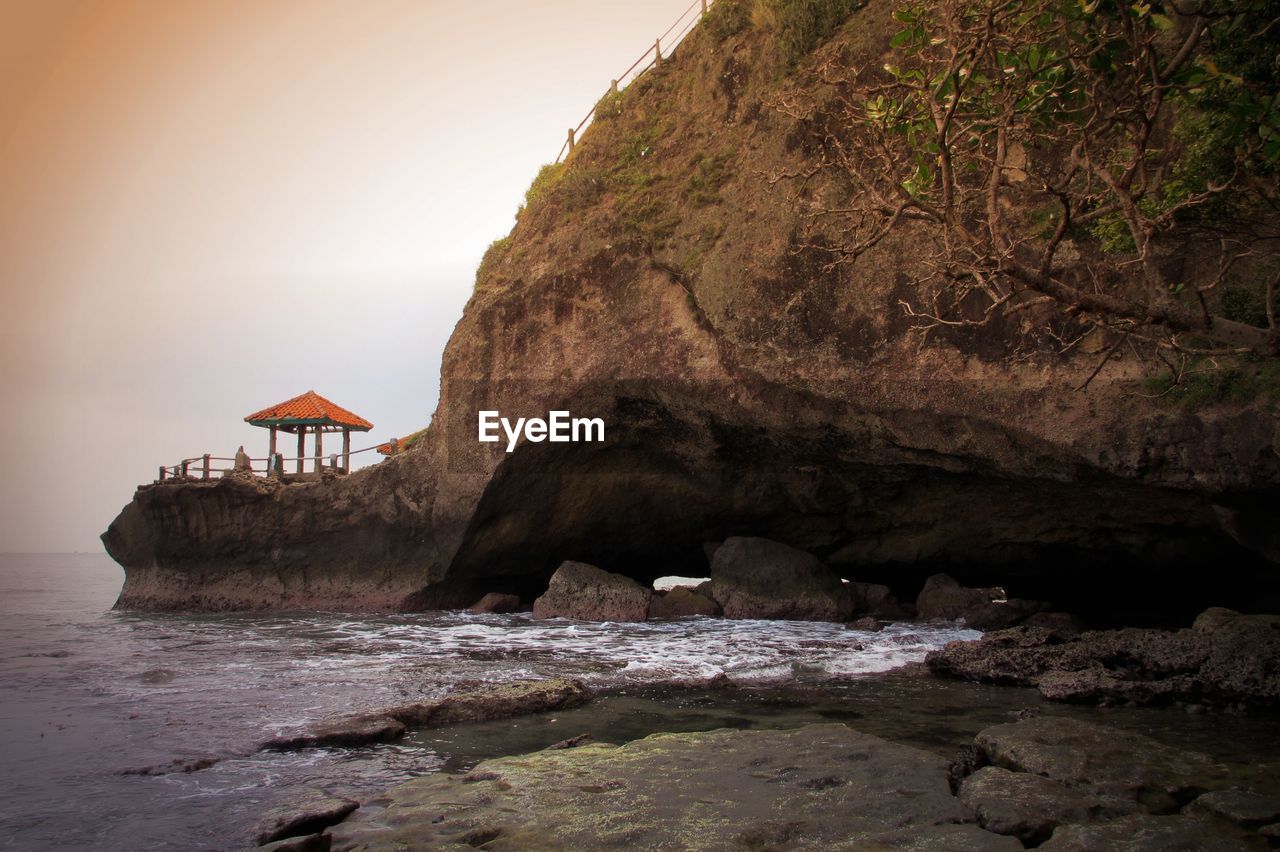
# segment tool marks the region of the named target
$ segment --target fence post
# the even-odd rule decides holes
[[[571,127],[568,131],[568,153],[571,153],[573,151],[575,144],[575,130]]]
[[[654,51],[655,49],[655,65],[661,63],[663,59],[661,52],[660,38],[655,40]]]
[[[702,15],[706,16],[708,9],[708,4],[707,0],[702,0],[701,5],[701,11]]]
[[[159,476],[158,481],[162,482],[165,481],[167,472],[165,466],[159,466]]]
[[[618,91],[618,85],[619,81],[615,79],[611,81],[611,90],[610,88],[611,93],[616,95]]]
[[[188,477],[189,464],[189,460],[183,460],[181,464],[181,475],[184,479]]]
[[[210,477],[210,468],[211,454],[207,453],[203,455],[202,462],[202,473],[203,479],[208,480]]]

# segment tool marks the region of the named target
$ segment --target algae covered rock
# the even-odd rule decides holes
[[[460,844],[507,850],[544,848],[605,849],[859,848],[1013,850],[1021,847],[1014,839],[991,834],[968,822],[963,806],[950,793],[945,759],[830,723],[786,731],[732,731],[655,735],[618,747],[598,744],[486,761],[465,776],[428,776],[399,785],[333,831],[333,849],[431,848]]]

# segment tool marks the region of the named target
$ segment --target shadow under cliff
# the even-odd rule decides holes
[[[458,599],[496,589],[530,599],[543,591],[552,572],[565,558],[588,562],[646,583],[665,575],[704,576],[709,572],[705,545],[732,535],[765,536],[815,553],[845,578],[889,584],[901,599],[912,600],[929,574],[945,571],[967,585],[1002,585],[1018,597],[1046,600],[1097,624],[1184,624],[1210,604],[1256,612],[1280,606],[1280,572],[1265,556],[1240,544],[1240,518],[1257,517],[1276,494],[1210,495],[1142,484],[1099,471],[1013,428],[969,418],[932,417],[919,411],[865,412],[824,395],[774,394],[762,416],[758,398],[739,401],[700,392],[678,393],[667,387],[633,387],[605,398],[583,397],[567,405],[609,411],[606,441],[598,444],[522,443],[501,461],[486,485],[442,584],[416,602],[424,606],[439,594]]]

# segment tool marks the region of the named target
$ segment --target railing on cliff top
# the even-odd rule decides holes
[[[185,482],[211,480],[238,473],[260,476],[273,476],[273,471],[286,480],[301,477],[316,477],[329,470],[339,475],[349,473],[349,457],[376,450],[380,447],[387,446],[386,442],[346,453],[332,453],[327,456],[303,456],[287,457],[279,453],[275,454],[273,466],[271,457],[249,458],[247,467],[236,468],[237,459],[233,457],[218,457],[207,454],[184,459],[174,465],[160,466],[157,482]],[[390,456],[398,453],[397,441],[390,442]],[[215,467],[214,462],[232,464],[229,468]],[[293,469],[286,471],[286,464]]]
[[[691,4],[671,26],[625,71],[616,79],[612,80],[610,88],[605,94],[615,94],[637,79],[647,71],[670,57],[675,49],[715,3],[717,0],[694,0]],[[569,128],[567,138],[554,162],[560,163],[573,151],[578,137],[595,116],[596,105],[591,109],[575,128]]]

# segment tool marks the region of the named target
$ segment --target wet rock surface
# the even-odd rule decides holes
[[[1076,720],[1041,716],[983,730],[976,738],[977,749],[986,763],[1014,772],[1041,776],[1073,790],[1081,790],[1109,800],[1132,803],[1133,808],[1155,813],[1172,813],[1205,792],[1226,784],[1226,769],[1204,754],[1171,748],[1140,734]]]
[[[991,834],[967,822],[963,806],[949,792],[945,759],[832,724],[783,731],[713,731],[708,733],[655,735],[620,746],[597,745],[485,761],[464,777],[429,776],[398,786],[332,831],[334,849],[430,848],[458,844],[508,850],[539,848],[729,849],[734,848],[828,848],[861,844],[869,848],[1011,850],[1021,848],[1016,840]]]
[[[854,597],[842,580],[811,554],[768,539],[751,537],[733,537],[726,540],[715,552],[711,567],[712,596],[722,606],[725,617],[737,619],[784,619],[837,621],[848,620],[854,612]]]
[[[271,810],[264,814],[255,833],[259,846],[289,838],[314,835],[345,818],[359,807],[359,803],[350,799],[334,796],[321,791],[310,791],[289,804]],[[298,848],[312,848],[304,845]]]
[[[566,561],[553,574],[546,592],[534,601],[533,612],[535,618],[548,618],[561,617],[600,621],[643,621],[647,619],[652,591],[623,575],[611,573],[585,563]]]
[[[1136,803],[1117,798],[1107,798],[1069,787],[1047,777],[1026,772],[1016,772],[996,766],[985,766],[964,780],[958,794],[961,801],[973,811],[982,827],[998,834],[1014,836],[1027,845],[1036,845],[1048,839],[1058,825],[1086,822],[1122,815],[1137,810]]]
[[[1268,795],[1242,790],[1233,789],[1211,792],[1201,796],[1190,805],[1186,812],[1193,815],[1218,817],[1245,828],[1259,828],[1280,821],[1280,795]]]
[[[541,681],[515,682],[456,693],[436,700],[401,705],[364,713],[320,725],[306,731],[274,737],[261,744],[260,750],[281,751],[320,747],[353,747],[398,740],[410,729],[500,719],[578,706],[591,700],[592,694],[580,681],[568,679],[550,679]]]
[[[1130,628],[1110,631],[1088,631],[1076,636],[1060,629],[1026,626],[990,633],[974,643],[953,643],[928,655],[927,666],[936,674],[986,682],[1037,687],[1046,698],[1059,701],[1150,704],[1176,701],[1249,704],[1273,707],[1280,704],[1280,668],[1273,662],[1280,657],[1280,616],[1243,615],[1227,610],[1214,610],[1198,619],[1194,628],[1175,631]]]
[[[1124,850],[1128,852],[1165,852],[1169,850],[1188,852],[1231,852],[1261,848],[1241,838],[1226,836],[1214,826],[1199,820],[1182,816],[1156,816],[1140,814],[1100,823],[1067,825],[1058,828],[1050,839],[1037,848],[1057,852],[1098,852],[1102,850]]]

